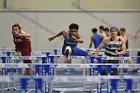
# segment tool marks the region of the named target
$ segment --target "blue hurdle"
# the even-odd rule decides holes
[[[29,57],[25,56],[21,57],[23,58],[18,57],[17,59],[17,56],[13,56],[13,54],[17,52],[13,51],[7,51],[9,52],[4,51],[3,54],[5,55],[6,53],[6,56],[1,56],[0,58],[2,61],[2,63],[8,63],[6,62],[10,63],[10,60],[13,59],[14,59],[14,63],[18,63],[17,60],[20,60],[18,59],[23,60],[29,60]],[[3,76],[8,75],[9,72],[17,73],[15,72],[20,71],[19,69],[21,69],[21,72],[17,72],[19,73],[23,73],[22,72],[22,68],[14,68],[16,67],[8,68],[3,68],[2,66],[2,74]],[[49,60],[47,57],[50,53],[51,52],[41,52],[41,53],[46,55],[47,56],[39,57],[41,56],[36,57],[36,61],[37,60],[41,60],[42,63],[46,63],[50,61]],[[36,74],[40,73],[39,69],[38,71],[38,66],[36,66],[36,72],[35,70]],[[43,73],[43,69],[41,66],[42,72],[40,75],[44,74]],[[37,52],[32,52],[32,54],[35,54],[39,52]],[[9,89],[9,82],[8,84],[8,91]],[[34,61],[34,59],[35,57],[32,57]],[[36,93],[38,93],[37,91]],[[15,86],[15,83],[14,84]]]
[[[56,68],[58,66],[57,63],[54,62],[54,58],[58,57],[59,59],[59,56],[55,56],[49,55],[49,62],[47,64],[43,64],[46,63],[46,58],[37,57],[37,59],[41,60],[45,60],[41,62],[43,63],[41,64],[35,65],[36,70],[36,74],[41,75],[49,75],[53,76],[54,74],[54,68]],[[111,70],[112,67],[113,69],[113,67],[109,65],[100,64],[102,65],[100,65],[94,66],[96,65],[91,65],[90,68],[92,67],[92,68],[96,67],[98,68],[106,67],[110,70],[108,70],[110,74]],[[111,87],[112,85],[113,87],[111,91],[116,91],[117,92],[116,88],[117,84],[117,82],[120,80],[116,81],[115,82],[116,78],[115,80],[112,79],[111,83]],[[131,80],[127,79],[125,80],[127,83],[127,88],[130,89],[126,92],[130,93],[128,92],[132,91],[132,86],[129,86],[129,84],[132,84]],[[114,57],[114,60],[124,60],[129,59],[129,57],[117,58]],[[11,57],[1,57],[1,58],[5,63],[7,59],[9,60],[13,58]],[[105,57],[95,57],[93,58],[91,58],[92,61],[90,62],[93,62],[93,59],[96,58],[96,59],[101,60],[101,58],[104,59],[108,59]],[[29,80],[30,79],[23,78],[25,79],[21,80],[22,82],[25,81],[25,82]],[[34,79],[36,82],[37,82],[41,81],[42,82],[41,78],[39,79]],[[22,90],[23,90],[23,92],[24,93],[25,93],[26,90],[25,85]],[[40,73],[40,68],[43,69],[44,72],[42,73]],[[134,59],[139,59],[139,57],[130,57]],[[101,71],[99,68],[98,72],[99,73],[101,73]],[[49,84],[50,83],[48,83],[47,83],[48,85],[47,85],[45,86],[49,88],[48,86]],[[26,57],[23,57],[24,61],[26,58]],[[29,60],[28,58],[30,57],[27,57],[27,61],[28,60]],[[101,93],[101,91],[97,92],[100,93]],[[36,85],[37,87],[35,88],[38,88],[38,86]],[[89,57],[84,57],[87,58]],[[115,84],[113,83],[116,82]],[[41,89],[40,87],[39,90]],[[50,92],[45,92],[48,93]],[[117,65],[116,67],[118,67]],[[34,78],[30,78],[32,79]],[[36,93],[38,93],[37,91]],[[109,92],[111,93],[113,92]],[[70,64],[69,65],[70,67]],[[29,66],[30,68],[30,65]]]
[[[22,93],[27,93],[27,87],[26,87],[28,83],[27,82],[32,79],[35,81],[36,85],[36,93],[43,93],[42,87],[43,81],[43,79],[41,78],[22,78],[20,79],[21,85],[21,89]]]
[[[82,67],[83,69],[84,65],[84,64],[79,65],[81,64],[63,64],[63,66],[60,65],[62,64],[42,64],[47,66],[45,66],[45,67],[49,68],[47,67],[54,68],[60,68],[65,67],[63,68],[72,67],[72,68],[75,67],[80,67],[78,68]],[[23,78],[21,79],[23,83],[24,81],[25,83],[22,84],[22,90],[23,92],[21,93],[26,93],[26,89],[27,83],[26,84],[27,81],[31,79],[35,80],[36,83],[37,81],[36,85],[37,83],[36,87],[37,89],[36,89],[38,92],[38,88],[40,90],[42,91],[42,87],[40,87],[39,88],[38,83],[40,80],[41,80],[41,81],[40,84],[42,84],[42,81],[41,79],[42,79],[44,78],[37,79],[31,78]],[[121,79],[114,79],[110,78],[111,80],[111,84],[112,88],[111,91],[113,91],[117,92],[116,88],[117,84],[117,82]],[[132,86],[129,85],[132,85],[131,79],[127,78],[129,79],[125,78],[123,79],[122,77],[122,79],[126,81],[128,90],[127,89],[127,93],[129,93],[129,91],[132,91]],[[84,67],[88,68],[93,67],[90,65],[96,65],[94,64],[86,64],[86,66]],[[46,90],[49,90],[49,86],[50,82],[48,82],[46,86],[48,89]],[[49,81],[53,80],[53,76],[52,78],[49,78],[48,81]],[[102,93],[102,91],[98,91],[98,93]],[[50,93],[48,92],[50,91],[46,92],[44,93]],[[140,65],[138,66],[136,67],[139,67]],[[112,64],[107,64],[110,65]],[[109,92],[112,93],[114,92]],[[42,65],[41,63],[40,65]],[[29,66],[28,64],[27,66]],[[37,91],[36,93],[38,93]]]

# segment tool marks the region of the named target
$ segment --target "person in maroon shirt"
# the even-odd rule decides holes
[[[31,56],[31,43],[30,39],[31,35],[22,30],[20,25],[18,24],[14,24],[12,27],[13,41],[15,45],[15,49],[18,54],[18,56]],[[31,75],[32,73],[32,69],[30,68],[26,68],[26,73],[27,75]],[[32,61],[30,60],[23,60],[24,63],[32,63]]]

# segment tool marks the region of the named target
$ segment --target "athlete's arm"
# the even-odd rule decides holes
[[[122,37],[124,38],[125,44],[126,45],[128,39],[127,36]]]
[[[27,33],[22,30],[21,29],[21,33],[16,32],[15,31],[14,36],[19,37],[23,37],[27,38],[31,37],[31,35]]]
[[[98,47],[95,52],[95,56],[99,56],[98,55],[100,51],[106,43],[107,41],[108,43],[109,37],[106,37],[106,38],[102,40],[102,41]]]
[[[126,52],[126,46],[125,41],[122,37],[121,39],[122,45],[121,49],[122,47],[122,51],[119,52],[117,51],[114,52],[118,55],[124,55]]]
[[[91,36],[90,39],[90,43],[89,48],[93,47],[92,46],[93,40],[93,36]]]
[[[27,33],[22,30],[21,29],[21,34],[19,34],[19,36],[24,37],[30,38],[31,36],[31,35]]]
[[[140,29],[135,33],[134,38],[135,39],[136,39],[140,37]]]
[[[83,43],[83,40],[81,36],[79,34],[76,38],[76,36],[72,36],[72,38],[76,41],[80,43]]]
[[[101,36],[103,39],[107,37],[105,32],[104,31],[101,35]]]
[[[62,34],[64,38],[65,37],[64,33],[65,35],[65,31],[62,31],[60,32],[54,36],[53,36],[47,39],[50,41],[51,41],[57,37],[61,36]]]

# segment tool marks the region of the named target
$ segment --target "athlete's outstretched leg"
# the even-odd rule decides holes
[[[65,63],[71,63],[71,59],[70,58],[71,52],[72,50],[70,46],[67,46],[65,49],[65,50],[64,54],[66,58]]]

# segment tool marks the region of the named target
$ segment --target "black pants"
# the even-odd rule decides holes
[[[140,58],[137,58],[137,63],[140,63]],[[137,56],[140,57],[140,51],[138,51]]]
[[[118,64],[120,62],[117,60],[105,60],[101,63],[109,63],[114,64]],[[102,68],[101,76],[102,75],[108,75],[108,68]],[[118,69],[116,68],[112,68],[111,75],[118,75]]]
[[[138,51],[137,56],[140,56],[140,51]]]

